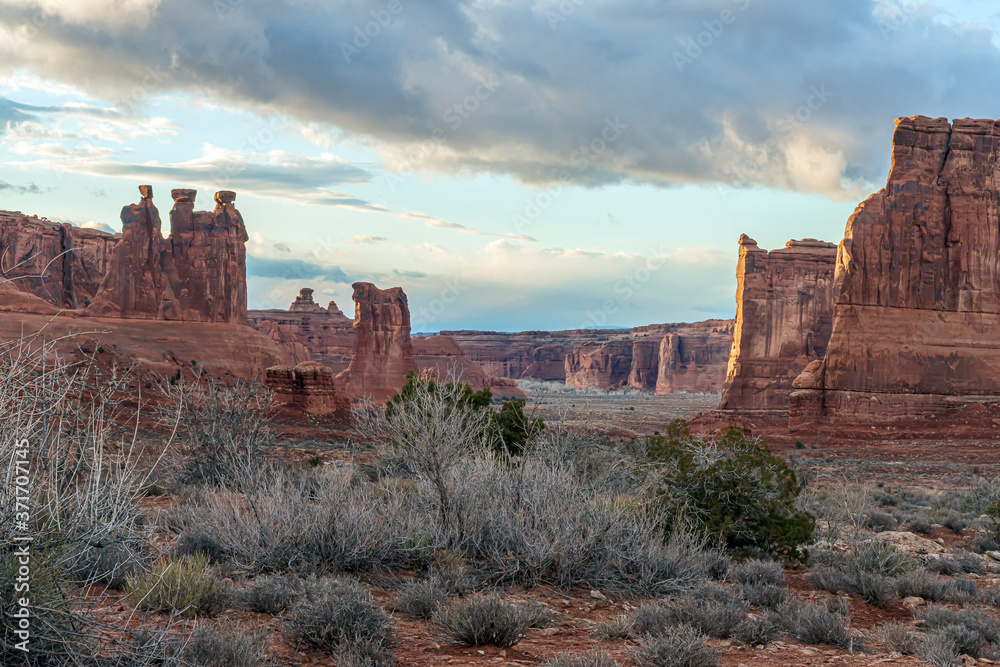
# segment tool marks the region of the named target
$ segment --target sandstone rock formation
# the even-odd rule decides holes
[[[280,353],[273,341],[266,336],[244,325],[192,322],[179,322],[87,317],[0,311],[0,340],[10,340],[22,337],[38,336],[55,342],[57,351],[71,359],[83,341],[96,342],[98,351],[102,346],[109,355],[113,351],[122,357],[131,359],[141,368],[163,378],[177,377],[179,371],[191,372],[198,371],[216,376],[226,383],[239,378],[264,380],[264,369],[280,363]]]
[[[696,325],[675,325],[678,331],[665,334],[659,345],[656,390],[656,394],[666,394],[679,392],[709,394],[719,393],[723,388],[727,364],[733,339],[734,327],[731,321],[709,321]]]
[[[195,190],[175,190],[171,192],[175,203],[170,215],[172,235],[165,240],[162,235],[159,213],[153,203],[151,189],[143,185],[141,203],[123,208],[122,212],[123,236],[115,248],[108,271],[88,312],[91,316],[180,321],[247,323],[245,244],[248,238],[243,219],[234,206],[235,193],[224,191],[216,194],[216,209],[211,212],[194,212]]]
[[[733,331],[731,322],[713,320],[700,323],[653,325],[622,332],[600,332],[606,337],[615,337],[610,341],[581,343],[569,352],[565,359],[565,380],[568,385],[580,388],[595,387],[605,390],[630,389],[640,391],[655,391],[659,394],[679,392],[698,393],[718,393],[722,387]]]
[[[1000,121],[931,119],[919,116],[897,120],[893,139],[892,164],[886,187],[861,204],[848,221],[838,255],[835,280],[836,302],[832,335],[824,361],[813,363],[795,380],[789,425],[796,428],[824,425],[865,428],[927,418],[971,404],[1000,401],[1000,205]]]
[[[354,329],[354,348],[349,367],[337,377],[351,396],[370,396],[376,400],[385,400],[397,393],[405,385],[407,372],[417,371],[410,334],[410,316],[406,294],[399,287],[382,290],[369,283],[358,282],[353,284],[355,308]]]
[[[346,370],[353,354],[354,342],[353,321],[342,313],[332,300],[328,308],[324,309],[313,302],[313,289],[304,288],[288,310],[254,310],[248,312],[248,324],[275,340],[282,351],[285,365],[293,365],[308,360],[317,361],[330,368],[336,374]]]
[[[311,414],[320,416],[334,414],[338,409],[338,394],[336,390],[333,373],[329,368],[316,362],[307,362],[292,366],[276,366],[266,369],[266,384],[273,391],[278,404]]]
[[[757,410],[787,410],[793,381],[810,362],[823,357],[832,331],[833,309],[833,277],[837,252],[836,245],[810,239],[788,242],[785,248],[769,251],[761,249],[753,239],[743,234],[740,239],[740,248],[737,272],[737,309],[734,339],[720,409]]]
[[[0,211],[0,282],[12,285],[25,293],[32,294],[59,308],[77,309],[89,305],[107,271],[118,236],[103,231],[81,228],[26,216],[18,212]]]

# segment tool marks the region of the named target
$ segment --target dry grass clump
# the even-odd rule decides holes
[[[172,559],[164,558],[156,562],[150,571],[138,573],[129,578],[127,585],[130,597],[137,609],[156,612],[175,613],[185,617],[192,617],[199,614],[211,615],[225,609],[232,596],[231,591],[207,570],[209,562],[204,553]]]
[[[502,648],[509,648],[520,642],[534,621],[533,617],[517,606],[505,601],[494,594],[493,596],[476,596],[466,600],[455,602],[441,608],[434,616],[435,623],[446,638],[461,645],[472,646],[496,646]]]
[[[719,651],[707,645],[708,637],[691,626],[679,625],[668,629],[661,634],[640,638],[638,647],[633,654],[633,662],[639,667],[662,667],[666,666],[685,667],[715,667],[719,664]]]

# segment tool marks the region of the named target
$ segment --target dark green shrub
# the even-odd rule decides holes
[[[253,581],[242,595],[243,600],[250,609],[259,613],[277,614],[292,608],[304,593],[305,586],[303,580],[297,577],[288,575],[274,575],[261,577]]]
[[[498,411],[492,409],[492,390],[486,386],[476,392],[470,385],[452,382],[441,384],[429,379],[421,379],[412,370],[407,376],[407,382],[398,394],[389,399],[386,404],[386,414],[390,415],[397,410],[412,410],[419,402],[414,399],[421,392],[438,394],[445,398],[454,409],[465,410],[478,414],[487,410],[490,418],[484,421],[485,436],[495,449],[510,455],[521,455],[529,442],[545,429],[543,419],[530,417],[524,412],[525,402],[522,398],[503,402]]]
[[[355,582],[347,579],[331,579],[306,582],[304,597],[296,604],[286,622],[292,636],[304,644],[338,658],[338,664],[342,656],[348,661],[359,661],[374,664],[387,664],[391,662],[394,639],[394,626],[391,616],[378,608],[373,598]]]
[[[649,460],[660,468],[660,478],[651,507],[668,531],[684,524],[709,536],[720,546],[746,554],[768,554],[788,560],[805,559],[803,546],[811,542],[815,521],[811,515],[796,508],[795,501],[802,491],[796,472],[772,453],[765,442],[747,438],[741,430],[730,429],[715,445],[692,438],[683,419],[668,426],[668,436],[650,438],[647,444]]]

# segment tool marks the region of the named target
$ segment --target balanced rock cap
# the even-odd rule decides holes
[[[170,192],[172,197],[175,202],[189,202],[193,203],[195,201],[197,194],[197,190],[193,189],[175,189]]]
[[[151,185],[140,185],[139,188],[140,193],[143,199],[153,199],[153,189]]]
[[[236,193],[232,191],[218,191],[215,196],[215,200],[217,204],[226,205],[234,202],[236,198]]]

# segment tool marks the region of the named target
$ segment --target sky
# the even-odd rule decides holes
[[[991,0],[953,0],[943,3],[884,0],[337,0],[0,0],[0,208],[116,231],[122,207],[139,199],[137,185],[151,184],[164,219],[172,188],[198,188],[198,209],[212,209],[215,190],[234,189],[249,232],[248,279],[250,308],[286,308],[303,286],[350,313],[353,281],[403,287],[409,297],[414,331],[473,329],[517,331],[630,326],[734,317],[738,239],[745,232],[766,248],[782,247],[788,239],[817,238],[838,243],[855,205],[885,185],[894,118],[915,115],[988,118],[1000,117],[1000,8]]]

